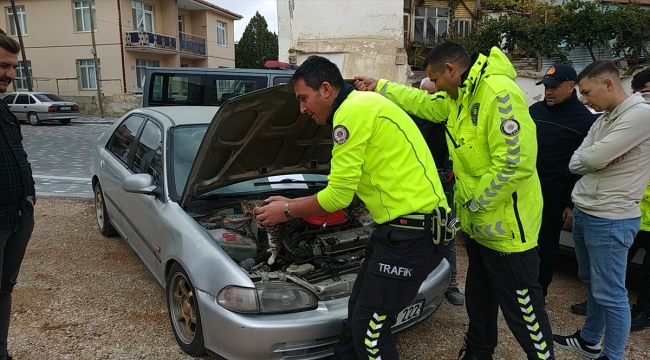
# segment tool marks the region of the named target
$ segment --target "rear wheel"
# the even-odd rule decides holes
[[[36,113],[32,112],[31,112],[29,113],[28,114],[28,120],[31,125],[36,126],[41,125],[41,121]]]
[[[183,351],[192,356],[200,356],[205,354],[204,339],[196,294],[195,289],[185,271],[178,263],[173,264],[167,277],[167,299],[169,315],[172,328],[177,342]]]
[[[59,120],[61,124],[66,125],[70,123],[71,121],[71,119],[61,119],[63,120]]]
[[[98,181],[93,188],[94,194],[96,218],[99,230],[101,234],[107,237],[112,237],[117,235],[117,232],[110,222],[105,203],[105,201],[101,186]]]

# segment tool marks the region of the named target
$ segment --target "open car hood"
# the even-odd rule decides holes
[[[280,85],[245,94],[229,100],[222,105],[211,122],[200,145],[181,198],[181,206],[196,197],[211,191],[231,184],[263,177],[288,174],[329,173],[332,148],[331,125],[319,126],[308,116],[300,113],[299,105],[292,88],[286,85]]]

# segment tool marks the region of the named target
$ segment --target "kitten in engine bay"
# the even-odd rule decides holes
[[[268,226],[262,225],[260,221],[255,220],[259,229],[265,229],[268,237],[269,248],[267,251],[271,253],[271,256],[267,262],[270,266],[274,263],[279,253],[280,249],[283,244],[287,250],[291,251],[291,247],[289,245],[289,235],[284,223]],[[257,209],[266,205],[265,200],[243,200],[241,204],[242,211],[246,219],[255,219],[255,212]]]

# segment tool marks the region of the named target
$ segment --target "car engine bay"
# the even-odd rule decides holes
[[[321,300],[350,294],[364,257],[365,247],[369,241],[375,225],[373,220],[364,204],[358,200],[353,201],[347,208],[325,216],[317,216],[292,219],[283,224],[289,236],[284,246],[280,247],[279,254],[272,265],[267,264],[270,254],[267,230],[254,219],[245,217],[241,210],[241,204],[236,200],[224,203],[220,201],[219,208],[210,212],[206,215],[193,215],[195,219],[220,246],[248,275],[254,283],[280,281],[291,281],[310,288]]]

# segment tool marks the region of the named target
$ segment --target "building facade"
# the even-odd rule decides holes
[[[235,67],[234,36],[234,21],[240,20],[242,16],[203,0],[92,0],[96,47],[100,73],[100,86],[104,95],[141,92],[146,68],[155,66],[176,67]],[[97,95],[97,87],[92,48],[89,0],[17,0],[16,13],[33,82],[33,89],[67,95]],[[17,30],[13,11],[8,1],[3,8],[4,16],[0,17],[0,27],[18,41]],[[27,90],[27,80],[23,78],[14,81],[15,90]],[[24,64],[19,54],[20,62],[16,76],[24,75]]]

